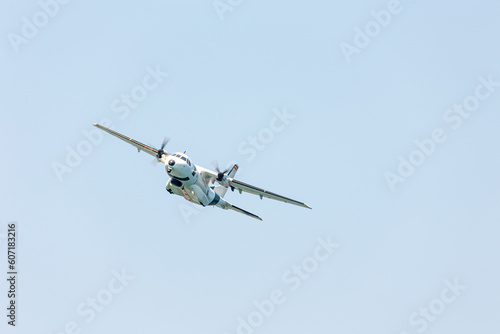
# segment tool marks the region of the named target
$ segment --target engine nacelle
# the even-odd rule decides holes
[[[170,178],[168,182],[167,183],[167,187],[170,183],[173,186],[180,188],[183,186],[183,185],[181,181],[174,178]]]
[[[167,181],[166,186],[166,190],[171,194],[177,194],[182,196],[183,194],[181,188],[183,185],[181,181],[171,178]]]

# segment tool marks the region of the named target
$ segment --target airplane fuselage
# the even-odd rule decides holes
[[[169,193],[178,195],[185,198],[187,200],[203,206],[215,205],[224,209],[226,208],[226,203],[205,180],[199,177],[199,170],[205,168],[196,165],[184,154],[176,153],[166,157],[165,162],[165,168],[170,178],[166,185],[166,189]]]

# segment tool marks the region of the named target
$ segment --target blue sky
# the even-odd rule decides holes
[[[498,255],[500,162],[497,152],[500,94],[500,48],[495,37],[500,30],[498,2],[360,1],[352,3],[333,1],[228,1],[159,1],[107,3],[70,1],[66,4],[44,1],[5,2],[1,15],[2,88],[0,133],[4,163],[0,164],[2,215],[0,243],[5,250],[7,222],[18,223],[18,322],[16,328],[7,325],[5,317],[0,326],[5,333],[291,333],[446,333],[499,332]],[[151,157],[106,134],[97,135],[91,124],[108,119],[116,131],[158,147],[165,135],[171,138],[166,150],[187,153],[196,164],[208,167],[215,158],[223,166],[236,160],[240,166],[237,179],[308,203],[313,211],[249,195],[228,192],[226,200],[264,218],[263,222],[215,208],[199,209],[165,191],[167,176],[162,166],[150,167]],[[250,159],[251,136],[258,139],[259,148]],[[274,132],[276,113],[289,115]],[[2,304],[8,305],[4,281]],[[346,55],[345,46],[358,51]]]

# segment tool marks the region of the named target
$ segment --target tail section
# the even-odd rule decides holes
[[[262,219],[258,216],[245,210],[231,204],[223,199],[222,199],[226,193],[229,187],[220,185],[215,187],[214,188],[214,192],[220,196],[219,202],[215,205],[221,208],[226,210],[230,209],[235,211],[241,213],[258,220],[262,221]],[[230,170],[227,174],[227,177],[233,179],[236,174],[239,168],[236,163]]]
[[[214,204],[218,207],[225,210],[229,210],[230,209],[235,211],[241,213],[258,220],[262,221],[262,219],[258,216],[245,210],[233,205],[225,200],[221,198],[219,198],[217,204]]]
[[[228,177],[233,178],[236,174],[238,170],[239,167],[236,163],[231,169],[228,174]]]
[[[251,217],[259,220],[262,221],[262,219],[258,216],[245,210],[240,208],[233,205],[230,205],[229,208],[233,210],[241,213]]]

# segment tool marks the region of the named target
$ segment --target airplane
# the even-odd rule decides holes
[[[234,190],[237,189],[240,193],[245,192],[258,195],[261,199],[264,197],[310,209],[312,208],[306,204],[248,184],[234,179],[234,177],[239,168],[237,164],[233,165],[230,169],[221,172],[216,162],[214,162],[215,172],[194,164],[185,153],[167,153],[164,149],[169,140],[166,137],[159,149],[146,145],[112,130],[99,124],[92,124],[98,128],[136,147],[139,153],[142,151],[155,157],[157,163],[163,163],[167,173],[170,177],[166,185],[166,189],[170,194],[174,194],[182,197],[189,201],[204,207],[211,206],[215,206],[225,210],[232,210],[262,221],[260,217],[236,206],[223,199],[228,189]]]

